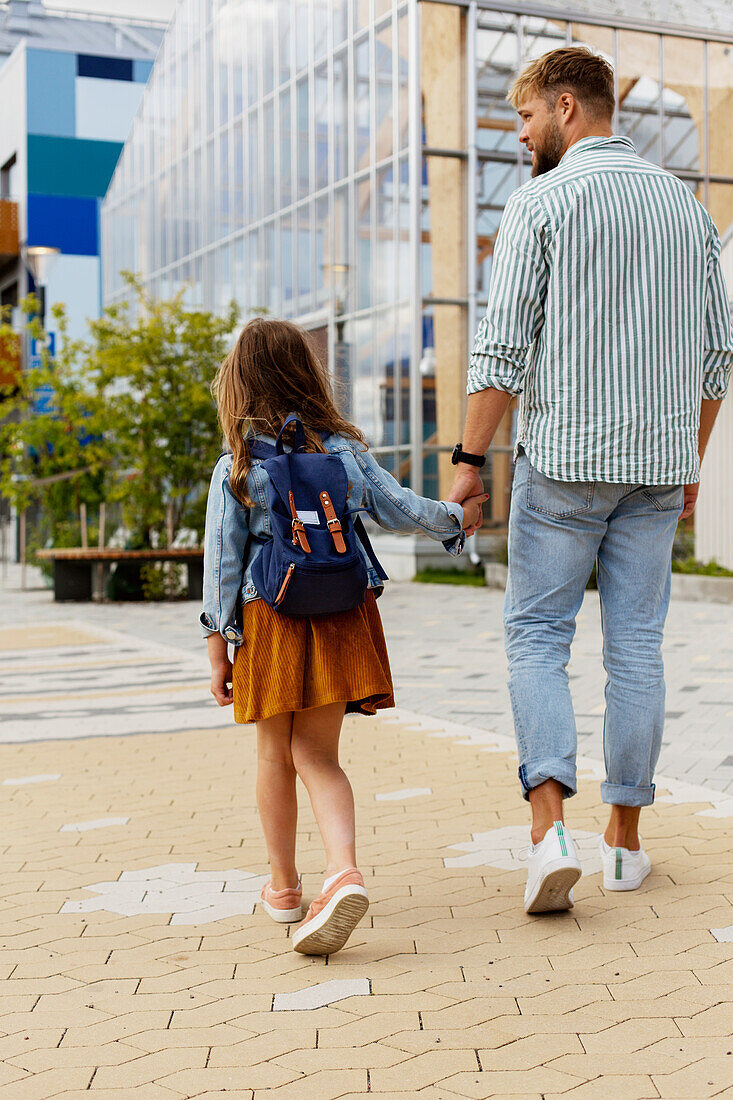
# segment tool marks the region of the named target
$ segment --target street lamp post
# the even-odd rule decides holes
[[[45,327],[45,292],[51,270],[61,251],[56,247],[48,246],[24,245],[22,249],[22,256],[26,267],[32,276],[35,284],[40,304],[40,323]]]

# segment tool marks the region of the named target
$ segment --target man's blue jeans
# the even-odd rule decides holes
[[[544,477],[521,452],[515,468],[509,529],[509,571],[504,616],[510,690],[520,764],[519,773],[524,795],[550,777],[562,783],[567,797],[576,792],[577,735],[567,672],[576,619],[593,566],[596,561],[603,630],[603,658],[607,674],[604,743],[606,778],[600,789],[604,803],[641,807],[654,802],[653,776],[662,743],[665,691],[661,647],[670,594],[671,552],[678,519],[683,507],[683,487],[623,484],[560,482]]]

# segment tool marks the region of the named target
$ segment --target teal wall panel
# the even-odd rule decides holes
[[[123,145],[119,142],[113,142],[28,135],[28,191],[50,195],[104,197]]]
[[[57,51],[27,49],[27,131],[32,134],[54,135],[62,137],[73,137],[75,133],[75,106],[76,54]]]

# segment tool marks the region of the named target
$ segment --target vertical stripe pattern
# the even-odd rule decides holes
[[[733,361],[733,335],[727,294],[719,263],[720,241],[710,216],[680,179],[639,157],[628,138],[589,137],[570,147],[555,170],[530,180],[510,197],[496,240],[488,309],[478,328],[468,374],[468,394],[490,387],[521,395],[517,442],[523,445],[532,464],[547,476],[558,480],[659,484],[691,483],[699,479],[697,445],[700,397],[718,399],[726,395]]]

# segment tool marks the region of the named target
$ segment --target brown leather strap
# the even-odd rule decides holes
[[[295,563],[290,563],[283,582],[274,602],[275,606],[278,606],[282,601],[285,595],[295,569]]]
[[[341,554],[346,553],[346,545],[343,537],[341,524],[337,516],[330,497],[327,491],[323,491],[319,494],[327,521],[327,525],[332,537],[336,551]]]
[[[292,491],[289,491],[289,501],[292,518],[292,527],[293,545],[299,545],[302,550],[306,553],[311,553],[310,548],[302,521],[298,517],[297,510],[295,506],[294,497]]]

